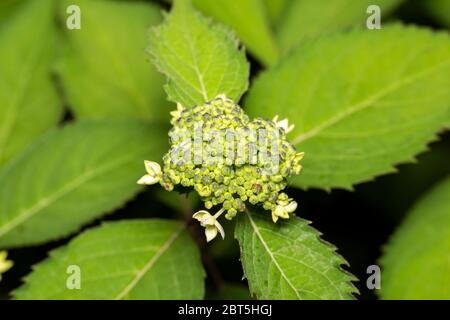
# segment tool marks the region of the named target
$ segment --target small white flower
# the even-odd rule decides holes
[[[283,128],[286,134],[290,132],[294,129],[295,125],[293,124],[289,126],[289,121],[287,118],[282,120],[278,121],[279,116],[277,114],[273,119],[272,121],[275,123],[276,127],[281,128]]]
[[[140,178],[137,182],[138,184],[143,185],[152,185],[159,182],[162,176],[162,172],[161,168],[159,164],[155,162],[145,160],[144,162],[146,171],[147,171],[147,174]]]
[[[185,108],[179,103],[177,103],[177,109],[174,111],[170,112],[170,114],[175,120],[179,118],[180,117],[182,112],[183,112]]]
[[[300,174],[301,170],[302,170],[302,166],[300,163],[304,156],[304,152],[300,152],[296,154],[293,159],[293,165],[292,170],[296,175]]]
[[[289,219],[289,213],[291,213],[295,211],[297,207],[297,203],[296,201],[292,201],[286,204],[284,203],[279,203],[276,207],[272,212],[272,219],[275,224],[277,222],[279,218],[285,219]]]
[[[13,266],[13,262],[9,260],[5,259],[7,258],[7,252],[5,251],[0,251],[0,281],[1,279],[1,274],[6,272],[7,271]]]
[[[207,241],[208,242],[209,242],[215,238],[217,236],[218,232],[218,228],[215,226],[206,226],[205,229],[205,234]]]
[[[221,236],[224,240],[225,234],[224,230],[221,224],[216,219],[225,211],[222,208],[216,215],[212,216],[208,211],[204,210],[199,211],[194,214],[193,218],[199,221],[201,226],[205,228],[205,235],[208,243],[216,237],[219,232]]]

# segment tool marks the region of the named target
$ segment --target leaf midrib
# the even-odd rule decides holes
[[[33,206],[26,209],[20,213],[14,218],[0,227],[0,238],[4,236],[16,227],[24,223],[41,211],[67,194],[73,191],[78,187],[90,180],[131,160],[131,157],[127,157],[98,168],[97,170],[91,169],[79,176],[69,183],[65,185],[60,189],[39,201]]]
[[[293,139],[293,144],[297,145],[317,135],[323,131],[336,124],[357,112],[361,111],[369,107],[390,93],[402,87],[410,84],[445,66],[450,64],[450,60],[447,60],[443,63],[442,63],[411,76],[395,81],[377,93],[354,105],[349,107],[343,112],[331,118],[307,132],[300,134]]]

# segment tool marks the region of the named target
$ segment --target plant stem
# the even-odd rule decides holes
[[[180,199],[182,210],[182,212],[185,216],[188,229],[200,249],[203,264],[216,290],[218,291],[224,286],[224,281],[218,268],[214,261],[211,257],[209,253],[207,243],[203,233],[203,229],[199,227],[198,223],[193,223],[195,222],[192,217],[193,213],[194,213],[192,208],[186,195],[180,195]]]

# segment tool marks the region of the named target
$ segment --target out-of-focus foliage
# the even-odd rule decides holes
[[[135,183],[141,172],[142,160],[149,157],[161,157],[166,147],[166,139],[160,139],[167,127],[144,124],[140,121],[122,120],[97,120],[71,124],[62,129],[54,131],[36,143],[0,173],[0,247],[15,247],[40,243],[69,235],[88,222],[122,205],[142,188]],[[148,144],[149,137],[154,141]]]
[[[368,180],[377,175],[393,171],[393,165],[413,159],[414,155],[424,150],[426,143],[430,142],[449,117],[450,81],[450,39],[447,33],[435,33],[420,28],[395,25],[378,31],[356,30],[350,33],[326,37],[303,46],[277,67],[266,71],[254,84],[245,105],[251,115],[261,115],[271,118],[279,113],[282,118],[287,117],[296,125],[290,135],[291,141],[305,153],[303,174],[295,178],[293,183],[298,186],[324,188],[340,187],[349,188],[356,183]]]
[[[25,279],[25,284],[14,293],[14,297],[18,299],[170,299],[202,299],[204,295],[204,274],[198,249],[181,222],[163,220],[149,219],[108,223],[80,234],[66,246],[53,251],[48,259],[34,267],[34,272]],[[65,284],[76,279],[68,279],[67,270],[70,265],[80,268],[80,290],[67,290]]]
[[[320,233],[309,225],[308,221],[298,218],[293,218],[281,221],[275,224],[265,215],[247,212],[239,220],[236,227],[236,236],[241,248],[241,258],[245,276],[249,282],[251,292],[259,299],[294,299],[305,300],[317,299],[321,300],[332,299],[352,299],[357,290],[352,283],[356,278],[340,268],[347,263],[342,257],[335,253],[336,247],[320,239]]]
[[[224,94],[228,97],[237,101],[248,88],[249,65],[246,60],[244,51],[239,50],[237,40],[221,25],[212,24],[204,17],[194,10],[189,1],[181,0],[175,3],[174,8],[164,23],[152,31],[150,38],[150,46],[149,50],[158,69],[167,76],[168,81],[165,87],[168,96],[171,101],[180,103],[188,107],[201,104],[214,98],[220,94]]]
[[[2,25],[0,32],[0,144],[0,167],[7,161],[24,149],[37,136],[56,124],[60,118],[62,109],[50,74],[50,65],[54,56],[56,30],[52,22],[53,1],[48,0],[30,1],[22,4],[21,10],[12,10],[12,17]]]
[[[422,5],[423,5],[428,9],[429,13],[435,17],[441,23],[448,28],[450,28],[450,1],[446,0],[426,0],[428,1],[423,1]]]
[[[146,119],[168,119],[169,108],[162,90],[163,78],[150,63],[146,57],[147,37],[148,28],[160,22],[160,9],[151,4],[135,2],[76,0],[60,3],[59,9],[61,17],[67,17],[66,9],[69,4],[81,7],[81,30],[65,30],[63,37],[66,42],[57,65],[57,69],[62,79],[64,89],[69,105],[78,118],[131,117]]]
[[[383,271],[381,297],[385,299],[450,299],[450,265],[449,261],[450,247],[450,179],[449,177],[422,198],[413,208],[391,239],[385,249],[385,253],[381,260]]]
[[[298,45],[306,40],[315,38],[319,36],[355,25],[364,25],[368,16],[367,11],[368,5],[376,5],[380,7],[383,18],[403,0],[330,0],[326,1],[308,0],[294,0],[286,11],[277,28],[277,37],[281,51],[285,53],[290,51]]]

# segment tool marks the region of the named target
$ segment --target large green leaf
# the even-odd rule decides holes
[[[25,278],[25,284],[14,293],[14,297],[18,299],[178,299],[202,299],[204,295],[204,274],[198,249],[186,230],[185,226],[178,222],[155,219],[150,220],[132,220],[109,223],[87,231],[78,236],[66,246],[51,252],[49,259],[35,266],[33,272]],[[66,283],[70,275],[66,271],[70,265],[79,267],[80,289],[68,289]]]
[[[326,1],[308,0],[294,0],[289,7],[279,25],[277,35],[280,47],[285,52],[289,51],[294,48],[304,40],[314,38],[320,35],[351,26],[356,24],[361,25],[365,24],[366,20],[370,15],[366,12],[369,5],[378,5],[381,10],[382,24],[387,14],[403,0],[330,0]]]
[[[445,27],[450,28],[450,1],[446,0],[428,0],[422,2],[421,5],[425,7],[432,16],[436,18],[439,22],[445,26]]]
[[[385,253],[381,260],[383,268],[381,284],[381,297],[385,299],[450,299],[450,201],[450,177],[426,195],[416,204],[394,235],[385,249]]]
[[[298,218],[292,218],[288,220],[280,221],[276,224],[272,222],[269,214],[256,214],[248,212],[238,220],[235,233],[241,248],[241,261],[252,292],[259,299],[352,299],[357,290],[351,282],[356,278],[340,268],[342,264],[348,264],[345,260],[335,252],[335,247],[320,239],[320,233],[309,225],[308,221]]]
[[[55,39],[55,30],[52,17],[53,1],[48,0],[30,1],[24,4],[17,10],[13,10],[13,15],[1,26],[0,33],[0,151],[0,166],[22,150],[39,135],[51,127],[57,124],[60,118],[62,109],[52,82],[50,72],[50,65],[53,59]]]
[[[411,160],[418,153],[424,150],[426,143],[435,138],[435,134],[449,118],[450,82],[450,39],[447,33],[433,33],[428,30],[397,25],[377,31],[358,30],[345,34],[322,38],[301,47],[288,59],[275,68],[262,75],[255,84],[246,102],[247,111],[252,115],[271,118],[278,113],[281,118],[288,117],[295,127],[289,138],[300,150],[306,152],[303,164],[304,170],[293,182],[296,186],[325,188],[338,187],[351,188],[352,184],[368,180],[377,175],[394,171],[392,165]]]
[[[23,153],[0,173],[0,247],[12,247],[36,244],[62,237],[75,231],[84,224],[116,208],[135,195],[141,189],[135,182],[142,172],[143,159],[159,160],[165,147],[165,140],[161,133],[165,128],[131,120],[129,121],[88,121],[68,125],[63,129],[53,131]]]
[[[290,5],[293,0],[260,0],[263,1],[266,7],[267,14],[268,14],[272,22],[272,24],[276,26],[285,13],[287,9],[291,6]]]
[[[79,6],[81,11],[81,30],[71,30],[65,29],[65,38],[67,42],[57,67],[63,81],[64,90],[71,108],[78,117],[89,118],[118,117],[135,117],[147,119],[168,119],[168,112],[161,112],[167,105],[162,87],[165,80],[149,61],[146,52],[148,28],[160,22],[161,18],[160,9],[155,5],[129,2],[69,0],[60,6],[60,14],[65,20],[67,16],[66,11],[67,4],[75,4]]]
[[[246,90],[248,86],[249,66],[243,50],[239,50],[237,41],[230,32],[226,30],[220,25],[211,24],[209,20],[198,13],[194,10],[189,0],[177,0],[173,6],[172,11],[166,18],[164,24],[153,30],[150,37],[150,46],[149,50],[154,62],[167,77],[168,81],[165,88],[170,100],[181,103],[186,106],[191,106],[201,104],[214,98],[220,94],[224,94],[228,97],[237,101]]]
[[[250,52],[266,65],[271,65],[278,61],[278,50],[274,36],[270,27],[270,23],[262,0],[241,0],[237,1],[223,0],[193,0],[195,7],[202,11],[206,16],[210,16],[235,30],[238,37],[247,47]]]

